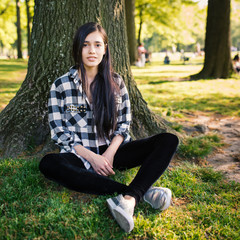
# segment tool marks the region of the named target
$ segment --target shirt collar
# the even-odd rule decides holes
[[[69,77],[73,79],[74,83],[77,84],[78,83],[79,84],[80,83],[80,79],[78,73],[78,68],[77,70],[76,66],[72,66],[69,70]]]

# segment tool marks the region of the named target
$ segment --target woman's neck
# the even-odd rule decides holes
[[[90,90],[90,86],[94,79],[97,74],[97,70],[96,68],[94,69],[86,69],[85,67],[86,71],[85,81],[85,85],[84,89],[87,96],[90,102],[92,102],[92,98]],[[78,72],[79,76],[81,76],[81,72],[79,68]]]
[[[98,72],[98,69],[96,68],[90,68],[86,69],[85,67],[86,71],[85,73],[86,75],[85,81],[86,79],[86,85],[89,86],[90,86],[90,85],[93,81]],[[81,73],[79,69],[78,74],[79,72],[79,76],[81,76]]]

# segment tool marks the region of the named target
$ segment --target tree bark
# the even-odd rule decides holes
[[[17,47],[18,59],[21,59],[22,57],[22,44],[21,31],[20,12],[20,1],[18,0],[16,0],[16,6],[17,22],[16,21],[17,29]]]
[[[30,27],[31,19],[29,7],[29,0],[25,0],[26,7],[27,21],[27,39],[28,53],[28,57],[30,53],[30,47],[31,41],[30,43],[31,36],[31,32]]]
[[[98,21],[106,30],[108,34],[114,69],[122,76],[128,88],[132,105],[133,121],[131,133],[134,138],[144,137],[159,132],[173,131],[166,123],[163,119],[159,121],[158,117],[151,113],[141,95],[132,77],[130,67],[126,41],[125,8],[123,0],[107,0],[95,1],[83,0],[80,5],[78,0],[68,0],[56,1],[40,0],[35,2],[35,9],[31,41],[31,48],[27,75],[21,87],[14,98],[10,102],[6,108],[0,114],[0,147],[4,156],[16,156],[29,149],[40,145],[44,146],[48,146],[49,138],[49,132],[47,107],[47,103],[50,87],[54,80],[66,72],[73,63],[71,55],[72,40],[75,32],[78,27],[83,24],[90,21]]]
[[[126,18],[127,37],[128,39],[128,49],[130,60],[130,64],[133,65],[134,65],[137,59],[137,47],[136,40],[135,21],[135,0],[125,0]]]
[[[205,47],[205,57],[204,66],[200,73],[199,73],[190,77],[193,79],[220,78],[227,78],[231,75],[232,71],[231,53],[230,28],[230,10],[231,0],[208,0],[208,9],[206,30]]]
[[[139,26],[138,37],[138,45],[142,44],[141,43],[141,33],[143,21],[143,8],[144,7],[140,6],[140,12],[139,16],[140,20]]]

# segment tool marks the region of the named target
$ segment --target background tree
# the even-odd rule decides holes
[[[202,70],[198,74],[191,76],[192,79],[213,78],[225,78],[229,77],[232,71],[231,52],[230,29],[230,16],[231,0],[209,0],[208,3],[207,24],[206,28],[205,49],[205,55],[204,66]]]
[[[163,1],[155,0],[136,0],[136,22],[138,26],[138,30],[137,37],[138,45],[142,40],[142,33],[144,25],[148,29],[152,29],[147,33],[150,35],[157,32],[161,32],[162,28],[167,29],[172,29],[176,32],[178,30],[177,25],[178,27],[179,16],[183,4],[191,5],[195,5],[198,3],[194,3],[190,0],[161,0]]]
[[[22,58],[22,42],[21,25],[20,10],[20,1],[18,0],[16,0],[16,15],[17,19],[16,23],[17,27],[17,47],[18,59]]]
[[[6,2],[5,3],[1,9],[0,10],[0,15],[3,15],[9,7],[11,2],[11,0],[9,0]]]
[[[16,9],[16,0],[1,0],[0,3],[0,48],[1,46],[0,53],[2,57],[8,55],[12,57],[17,56],[17,35],[16,14],[17,16]],[[27,51],[28,45],[28,31],[30,34],[32,27],[32,20],[34,5],[34,0],[24,0],[28,1],[29,13],[29,19],[27,16],[27,11],[23,4],[20,5],[20,15],[21,29],[22,49],[23,57],[25,57]],[[24,1],[19,1],[22,2]]]
[[[30,2],[29,0],[25,0],[26,9],[27,21],[27,42],[28,56],[30,52],[30,45],[31,29],[31,18],[32,18],[31,16],[29,2]]]
[[[132,105],[133,118],[132,131],[132,136],[136,138],[154,134],[158,132],[173,131],[162,118],[161,120],[148,109],[147,104],[143,99],[132,77],[131,73],[127,48],[127,43],[125,19],[125,8],[123,0],[105,0],[95,1],[83,0],[80,5],[78,0],[72,0],[54,1],[42,0],[36,1],[31,42],[31,48],[27,75],[20,89],[4,110],[0,114],[0,145],[3,155],[8,156],[15,156],[31,147],[42,145],[46,146],[49,138],[49,130],[47,118],[47,102],[50,86],[55,79],[68,70],[72,63],[71,51],[72,39],[77,28],[85,22],[94,21],[100,22],[106,30],[109,36],[111,51],[115,70],[122,76],[128,88]]]
[[[128,45],[128,50],[130,59],[130,63],[131,65],[135,64],[135,63],[137,59],[137,48],[135,30],[135,0],[125,0],[126,24],[127,31]]]
[[[231,4],[232,8],[231,9],[231,30],[232,46],[240,50],[240,1],[238,0],[236,1],[232,1]]]
[[[181,9],[179,13],[176,13],[177,17],[171,18],[169,24],[161,24],[160,22],[156,22],[152,20],[145,21],[143,24],[142,37],[145,46],[149,51],[153,52],[157,52],[165,50],[171,50],[175,47],[178,52],[182,49],[186,51],[190,51],[194,52],[196,49],[196,43],[199,43],[203,49],[205,39],[206,19],[207,7],[201,7],[196,3],[194,4],[181,4]]]
[[[0,36],[1,54],[4,54],[4,50],[6,49],[6,54],[9,54],[10,48],[11,50],[11,45],[14,44],[17,37],[15,24],[16,22],[16,5],[15,1],[7,0],[1,0],[0,5],[0,14],[1,12],[0,19]]]

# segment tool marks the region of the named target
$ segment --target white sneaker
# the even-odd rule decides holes
[[[134,206],[132,202],[128,200],[127,200],[121,195],[117,195],[119,196],[107,199],[107,203],[112,215],[118,223],[122,229],[126,232],[131,232],[134,227],[133,215],[134,211]]]
[[[171,198],[172,194],[170,189],[166,188],[158,187],[152,187],[145,193],[143,197],[144,201],[148,203],[155,209],[160,209],[161,211],[165,210],[170,206],[171,202]]]

